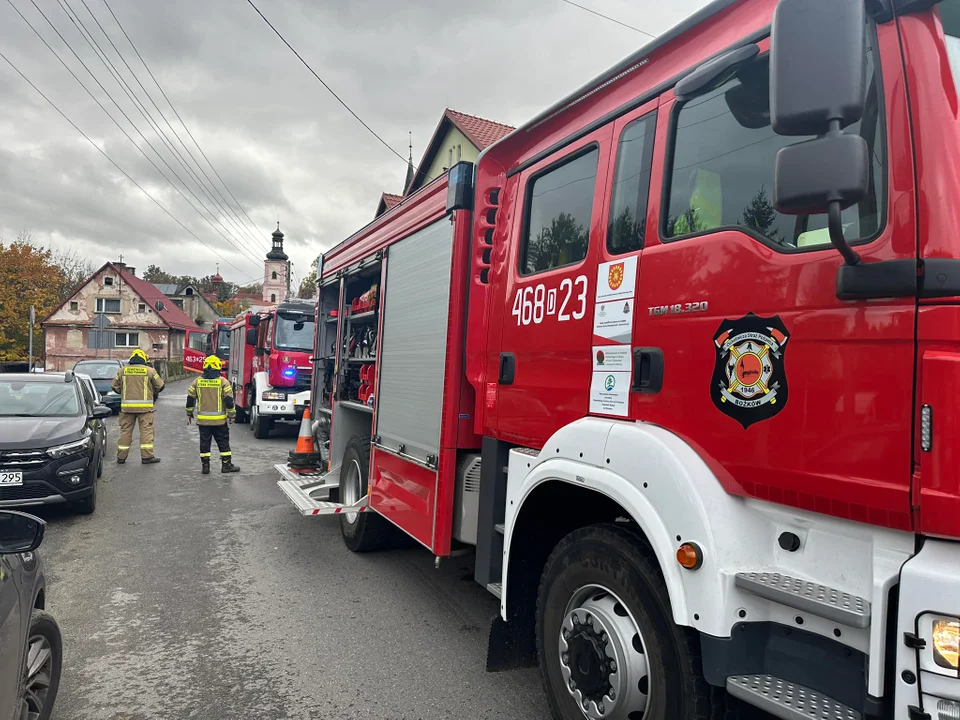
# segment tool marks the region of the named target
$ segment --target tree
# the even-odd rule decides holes
[[[97,266],[90,260],[82,256],[74,249],[63,250],[54,248],[50,250],[52,263],[60,269],[63,275],[63,281],[59,290],[58,295],[61,302],[67,299],[75,289],[79,286],[97,270]],[[31,245],[38,247],[31,237]]]
[[[60,295],[67,280],[62,270],[54,262],[51,250],[35,246],[33,238],[26,232],[21,232],[13,243],[6,245],[0,239],[0,360],[25,360],[28,356],[29,324],[29,306],[34,305],[37,322],[34,328],[34,353],[37,358],[43,357],[42,334],[38,323],[56,308],[61,301]]]
[[[764,187],[762,186],[743,212],[743,221],[745,225],[754,229],[771,240],[779,242],[781,238],[778,229],[773,226],[778,216],[775,208],[768,198]]]
[[[150,283],[171,284],[178,284],[179,278],[164,271],[156,265],[150,264],[142,274],[142,279]]]
[[[314,299],[317,295],[317,272],[315,267],[302,279],[296,296],[301,299]]]
[[[533,242],[529,244],[526,262],[528,271],[536,271],[567,264],[585,257],[589,239],[588,231],[583,225],[579,224],[570,213],[561,212],[552,219],[550,225],[542,228]]]
[[[254,283],[246,286],[239,287],[237,291],[240,292],[251,294],[261,295],[263,291],[263,283],[262,282],[258,283]]]

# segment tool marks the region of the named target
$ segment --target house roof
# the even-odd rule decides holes
[[[200,330],[196,323],[185,314],[182,310],[175,306],[157,286],[133,275],[124,268],[112,263],[107,263],[116,270],[122,279],[146,302],[157,311],[161,318],[165,322],[172,328],[186,330]],[[163,310],[157,310],[157,302],[163,302]]]
[[[423,156],[410,183],[404,189],[405,196],[413,189],[427,181],[426,173],[451,125],[455,127],[480,151],[491,145],[514,130],[511,126],[446,108],[427,146]]]
[[[154,286],[162,293],[169,296],[178,294],[179,286],[174,283],[153,283]]]
[[[379,217],[380,215],[396,206],[403,200],[403,196],[384,192],[381,196],[377,209],[375,217]]]

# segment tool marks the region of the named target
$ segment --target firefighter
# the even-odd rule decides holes
[[[164,387],[164,382],[154,368],[148,366],[148,357],[142,350],[136,349],[130,357],[129,364],[121,369],[114,378],[111,389],[121,396],[121,411],[119,417],[120,436],[118,442],[117,464],[124,464],[128,456],[135,426],[139,424],[140,451],[142,464],[153,464],[161,462],[154,454],[154,404],[157,397]]]
[[[202,375],[193,382],[189,388],[186,403],[187,422],[192,424],[195,410],[200,439],[200,451],[202,474],[210,474],[211,438],[216,440],[221,461],[221,473],[230,473],[239,472],[240,468],[232,463],[232,454],[229,443],[229,431],[227,423],[235,422],[236,412],[232,387],[228,381],[221,376],[222,362],[217,356],[211,355],[204,360]]]

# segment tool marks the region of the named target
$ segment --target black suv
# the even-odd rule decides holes
[[[45,523],[38,518],[24,513],[0,510],[0,718],[49,720],[58,691],[62,664],[62,645],[61,632],[55,619],[45,611],[45,580],[39,556],[34,552],[43,539]]]
[[[113,391],[111,385],[118,372],[125,365],[124,361],[112,359],[95,359],[93,360],[83,360],[76,363],[73,369],[74,373],[82,373],[90,376],[96,388],[101,395],[103,404],[109,407],[115,414],[120,411],[121,401],[121,396]]]
[[[64,503],[74,503],[81,513],[93,513],[96,503],[97,479],[102,472],[103,448],[103,418],[112,414],[108,407],[93,404],[72,372],[62,373],[0,374],[0,507]]]

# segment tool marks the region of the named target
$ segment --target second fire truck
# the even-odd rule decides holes
[[[553,717],[564,720],[701,720],[725,717],[731,696],[780,718],[938,720],[960,719],[960,243],[960,0],[718,0],[484,151],[474,167],[459,164],[323,256],[311,396],[318,443],[329,436],[330,465],[279,465],[280,487],[304,516],[338,514],[344,542],[354,552],[384,547],[401,531],[441,558],[463,546],[476,547],[476,580],[501,600],[490,638],[490,669],[539,663]]]

